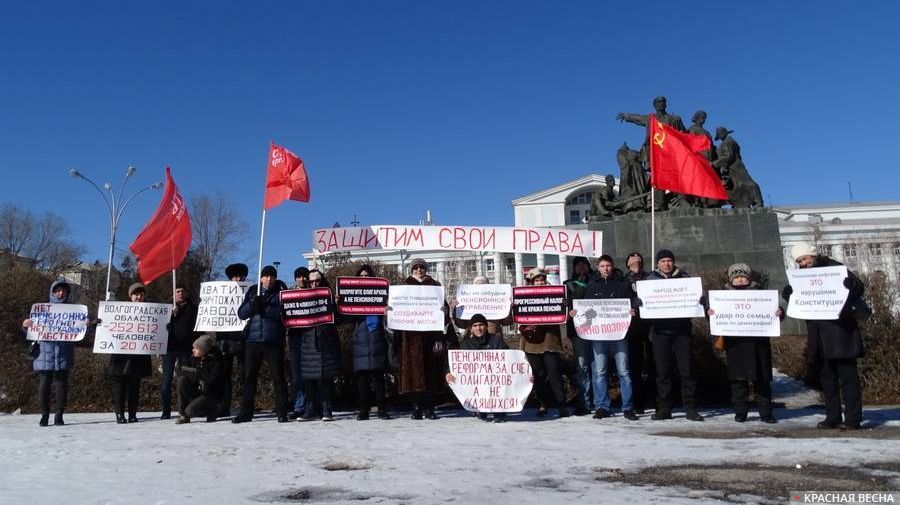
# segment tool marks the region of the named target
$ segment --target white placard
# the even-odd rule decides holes
[[[319,229],[312,231],[313,251],[320,253],[359,250],[397,249],[411,251],[424,250],[468,251],[545,254],[596,257],[602,256],[602,232],[597,230],[576,230],[560,228],[479,227],[447,226],[374,225],[366,227]]]
[[[473,315],[481,313],[487,320],[501,320],[507,318],[510,313],[512,294],[512,286],[508,284],[464,284],[457,287],[455,297],[458,303],[455,310],[455,318],[468,321]]]
[[[697,277],[636,281],[637,296],[641,299],[640,316],[644,319],[659,319],[704,317],[704,307],[699,303],[703,293],[701,279]]]
[[[247,282],[226,281],[202,282],[199,291],[200,301],[198,308],[198,314],[194,330],[200,332],[229,332],[242,331],[247,321],[239,319],[237,312],[251,283]]]
[[[714,315],[710,316],[710,333],[715,336],[780,337],[780,320],[775,314],[778,307],[778,299],[779,295],[777,290],[709,290],[709,307],[714,311]]]
[[[32,325],[27,330],[27,340],[54,341],[81,341],[85,336],[88,318],[88,310],[85,305],[54,303],[43,303],[39,304],[33,304],[28,318],[32,321]]]
[[[849,294],[849,290],[843,284],[844,279],[848,276],[846,266],[833,266],[786,270],[787,276],[793,291],[789,299],[787,314],[791,318],[810,320],[837,320]]]
[[[627,298],[619,298],[615,299],[573,299],[573,309],[577,312],[573,319],[577,335],[581,338],[587,340],[620,340],[625,337],[631,322],[631,300]]]
[[[112,302],[100,301],[98,315],[101,323],[97,325],[93,353],[131,354],[142,355],[165,354],[167,350],[168,333],[167,328],[171,315],[172,306],[168,304],[133,302]]]
[[[524,352],[520,350],[449,350],[449,368],[453,379],[449,385],[464,408],[471,412],[521,412],[532,387],[532,371]]]
[[[444,299],[444,292],[441,286],[392,285],[389,289],[388,308],[386,315],[388,328],[395,330],[422,331],[443,331],[445,326]]]

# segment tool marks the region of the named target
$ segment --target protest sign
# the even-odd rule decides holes
[[[843,284],[844,279],[848,276],[846,266],[833,266],[786,270],[787,276],[793,291],[789,299],[787,315],[793,318],[811,320],[837,320],[849,294],[849,290]]]
[[[622,340],[625,336],[631,323],[631,300],[627,298],[619,298],[615,299],[579,299],[573,300],[573,308],[577,313],[573,320],[577,335],[582,339],[591,340]]]
[[[466,251],[546,254],[595,257],[602,255],[602,232],[597,230],[576,230],[560,228],[478,227],[424,225],[420,226],[386,225],[375,225],[366,227],[318,229],[312,232],[313,251],[320,253],[360,250],[394,249],[411,251],[424,250]]]
[[[251,284],[247,282],[224,281],[202,282],[199,291],[200,301],[194,331],[203,332],[209,331],[216,332],[231,332],[242,331],[247,321],[238,318],[237,311],[243,300],[247,290]]]
[[[334,315],[330,288],[317,288],[280,291],[280,297],[282,313],[282,320],[285,327],[310,327],[334,322]]]
[[[388,309],[386,313],[388,327],[393,330],[428,331],[444,331],[445,321],[443,288],[439,286],[392,285],[389,289]]]
[[[640,315],[642,319],[685,318],[704,317],[704,309],[700,302],[703,292],[700,277],[681,278],[638,281],[636,281],[637,296],[641,299]]]
[[[567,308],[565,299],[566,287],[561,285],[554,285],[550,286],[526,286],[513,288],[513,305],[512,309],[514,322],[518,324],[561,324],[566,322],[567,316]]]
[[[88,317],[88,311],[85,305],[53,303],[33,304],[28,318],[33,323],[27,330],[27,340],[54,341],[80,341],[85,337]]]
[[[457,302],[455,309],[455,318],[462,320],[469,320],[473,315],[481,313],[487,320],[502,320],[509,316],[511,306],[512,288],[510,284],[466,284],[458,286],[455,295]]]
[[[725,336],[776,337],[780,336],[780,320],[775,314],[778,307],[778,290],[709,290],[709,307],[715,312],[710,318],[710,334],[717,336]]]
[[[471,412],[522,412],[526,400],[532,388],[532,371],[524,352],[520,350],[449,350],[449,364],[452,380],[450,387],[464,408]]]
[[[102,321],[97,327],[93,350],[94,353],[105,353],[142,355],[165,354],[167,350],[168,333],[167,328],[171,315],[172,306],[168,304],[133,302],[112,302],[100,301],[97,318]]]
[[[383,315],[388,302],[389,281],[383,278],[367,277],[337,277],[337,308],[339,313],[351,315]]]

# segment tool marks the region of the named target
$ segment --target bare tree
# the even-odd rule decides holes
[[[189,201],[194,248],[198,263],[202,265],[201,276],[203,280],[210,280],[215,277],[214,272],[220,272],[238,250],[248,228],[247,223],[240,219],[235,204],[224,193],[218,192],[214,196],[204,195],[192,195]]]
[[[14,256],[26,259],[32,263],[35,268],[54,274],[77,264],[84,251],[83,246],[75,243],[69,238],[70,230],[67,223],[59,216],[49,211],[38,218],[31,211],[12,203],[6,203],[0,210],[0,249]]]

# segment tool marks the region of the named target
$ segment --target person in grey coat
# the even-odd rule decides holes
[[[34,344],[39,351],[33,360],[33,370],[39,374],[39,398],[41,411],[40,426],[47,426],[49,422],[51,385],[55,396],[55,407],[54,426],[64,425],[63,416],[67,400],[69,372],[74,364],[74,342],[52,341],[39,341]],[[51,286],[49,296],[49,303],[67,303],[71,293],[71,286],[64,281],[56,281]],[[24,330],[34,325],[32,319],[26,319],[22,325]]]

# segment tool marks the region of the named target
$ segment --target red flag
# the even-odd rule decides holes
[[[651,113],[650,118],[650,149],[651,183],[653,187],[679,193],[721,200],[728,200],[728,196],[718,176],[706,158],[700,153],[711,148],[711,143],[706,136],[681,132],[667,125],[660,123]]]
[[[286,148],[271,143],[270,148],[264,203],[264,208],[268,210],[278,205],[287,199],[304,202],[308,202],[310,197],[310,191],[308,179],[303,162],[300,158]]]
[[[145,283],[150,283],[161,275],[178,267],[185,258],[192,239],[190,219],[184,201],[171,176],[169,167],[167,167],[165,192],[159,206],[151,218],[129,248],[137,259],[139,277]]]

